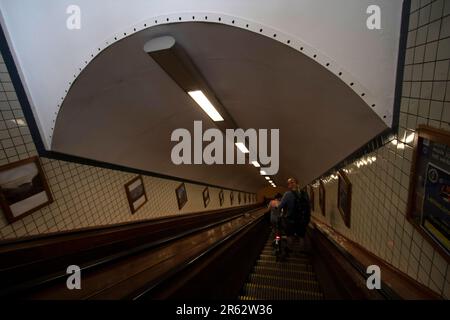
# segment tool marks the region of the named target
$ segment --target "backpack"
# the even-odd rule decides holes
[[[294,218],[296,222],[300,224],[305,226],[309,224],[311,215],[311,210],[309,198],[306,192],[302,190],[299,195],[297,192],[291,191],[294,195],[296,200],[295,211],[295,216]]]

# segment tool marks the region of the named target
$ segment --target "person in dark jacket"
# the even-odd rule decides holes
[[[309,213],[310,215],[309,200],[307,194],[299,191],[299,187],[297,179],[293,178],[289,178],[287,182],[289,191],[286,192],[283,197],[279,206],[283,211],[282,215],[284,223],[284,230],[288,238],[288,247],[292,247],[293,238],[296,233],[300,238],[300,243],[301,247],[304,247],[304,238],[307,224],[309,223]]]

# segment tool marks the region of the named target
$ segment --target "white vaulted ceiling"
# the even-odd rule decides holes
[[[57,118],[52,144],[52,150],[83,157],[226,187],[247,190],[255,190],[267,184],[252,165],[187,165],[177,166],[171,163],[171,132],[177,128],[186,128],[192,131],[194,120],[203,120],[204,129],[215,126],[186,94],[142,49],[149,39],[164,35],[173,36],[189,55],[220,101],[241,128],[280,128],[280,170],[275,180],[283,185],[288,176],[297,176],[303,183],[307,183],[341,160],[387,127],[375,112],[346,84],[326,68],[307,56],[281,43],[249,31],[214,23],[175,23],[148,28],[124,39],[107,48],[90,63],[78,77],[65,99]]]
[[[0,20],[45,149],[185,179],[251,191],[267,184],[253,166],[174,166],[170,160],[170,133],[177,128],[192,129],[194,120],[203,120],[205,129],[214,125],[198,107],[143,50],[144,43],[156,36],[171,35],[187,52],[223,105],[241,128],[280,128],[280,170],[275,181],[282,185],[288,176],[295,175],[304,183],[310,182],[392,124],[403,0],[228,0],[224,1],[184,0],[132,0],[77,0],[46,0],[34,1],[0,0]],[[381,30],[370,30],[366,25],[368,7],[374,5],[381,9]],[[68,7],[75,4],[81,11],[80,29],[67,29]]]

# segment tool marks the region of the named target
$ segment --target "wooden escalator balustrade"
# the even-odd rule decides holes
[[[50,288],[55,283],[65,283],[67,266],[74,264],[82,267],[83,281],[90,279],[86,270],[98,270],[114,261],[122,261],[126,257],[134,256],[138,259],[140,252],[156,250],[175,241],[218,226],[227,229],[226,225],[250,212],[256,212],[259,205],[252,205],[235,208],[218,210],[175,217],[97,228],[93,228],[11,241],[2,242],[0,248],[0,279],[2,283],[0,294],[4,296],[38,298],[42,288]],[[66,297],[64,293],[56,296],[43,294],[43,298],[71,298],[70,294]],[[129,267],[115,269],[114,273],[120,272],[127,274]],[[101,281],[106,287],[110,285],[105,274]],[[80,298],[94,297],[93,292]],[[165,255],[160,252],[162,259]]]

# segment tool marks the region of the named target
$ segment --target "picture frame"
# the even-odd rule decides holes
[[[339,211],[342,217],[347,228],[351,228],[351,209],[352,189],[352,185],[345,172],[341,170],[338,173],[338,200],[337,202]]]
[[[431,245],[450,263],[450,235],[448,228],[450,220],[450,133],[442,130],[430,127],[421,124],[416,131],[416,136],[414,142],[414,147],[410,177],[409,192],[406,216],[407,220],[424,238]]]
[[[184,183],[181,183],[176,189],[176,194],[178,206],[179,210],[181,210],[187,202],[188,201],[187,197],[187,193],[186,188]]]
[[[315,210],[315,200],[314,195],[315,197],[314,190],[314,189],[312,185],[310,185],[308,186],[309,192],[309,196],[311,211],[314,212]]]
[[[209,188],[207,186],[203,191],[202,193],[203,197],[203,201],[205,209],[209,204],[210,202]]]
[[[52,203],[54,200],[41,165],[39,157],[34,156],[29,158],[4,165],[0,167],[0,204],[6,218],[9,223],[15,222]]]
[[[234,199],[234,195],[233,191],[230,191],[230,205],[233,205]]]
[[[143,206],[147,203],[148,200],[142,176],[140,175],[131,180],[124,185],[127,197],[127,198],[132,215],[139,210]]]
[[[319,182],[319,205],[321,212],[323,216],[326,216],[326,195],[324,183],[321,179]]]
[[[222,208],[224,201],[224,190],[222,190],[224,189],[220,190],[219,195],[219,203]]]

